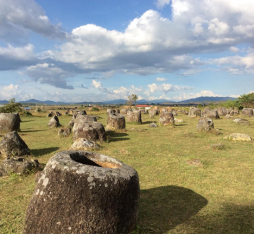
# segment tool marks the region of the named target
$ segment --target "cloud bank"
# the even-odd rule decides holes
[[[172,73],[184,76],[183,79],[201,72],[205,68],[211,68],[221,69],[235,75],[254,73],[254,54],[253,50],[254,34],[254,0],[157,0],[155,4],[158,10],[149,10],[131,20],[125,29],[121,31],[107,29],[95,24],[87,24],[74,28],[69,34],[59,25],[53,24],[44,11],[34,0],[0,0],[0,71],[18,70],[35,82],[62,89],[71,90],[78,86],[72,85],[72,79],[81,74],[92,74],[97,73],[97,77],[108,75],[109,79],[116,74],[132,74],[144,76],[153,74]],[[130,92],[144,92],[151,94],[162,92],[162,96],[172,91],[182,91],[194,89],[193,87],[185,86],[179,86],[166,83],[165,78],[157,77],[156,82],[164,82],[159,84],[153,83],[144,88],[129,87],[107,88],[93,78],[92,87],[110,97],[128,96]],[[31,34],[49,39],[54,43],[58,43],[55,49],[47,50],[39,53],[29,39]],[[159,12],[164,6],[171,7],[172,15],[167,18]],[[247,45],[248,49],[243,50],[240,45]],[[79,88],[87,88],[82,83]],[[207,59],[211,53],[213,58]]]

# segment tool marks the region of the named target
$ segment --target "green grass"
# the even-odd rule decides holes
[[[154,119],[149,119],[149,115],[142,115],[143,125],[131,124],[127,123],[126,131],[110,133],[108,142],[102,144],[99,152],[114,157],[135,168],[139,175],[141,192],[139,216],[136,233],[171,233],[192,234],[196,233],[221,234],[254,233],[254,204],[253,200],[254,192],[254,148],[253,142],[234,142],[222,139],[225,136],[234,132],[245,133],[254,138],[254,119],[248,118],[250,125],[240,125],[235,123],[230,119],[225,119],[214,120],[215,128],[220,129],[221,135],[216,135],[196,132],[197,118],[192,119],[184,115],[178,116],[185,121],[174,126],[152,128],[148,127],[151,122],[158,123],[158,116]],[[21,233],[26,210],[35,185],[34,180],[36,175],[32,174],[27,176],[18,176],[14,175],[0,178],[0,234]],[[20,135],[30,148],[32,153],[31,158],[37,158],[43,165],[58,151],[68,150],[72,143],[71,137],[64,138],[57,135],[59,129],[50,129],[46,127],[50,118],[34,116],[32,117],[22,117],[21,130]],[[98,121],[106,125],[107,116],[105,110],[92,113],[103,118]],[[198,159],[203,164],[197,167],[188,165],[187,160]],[[71,116],[60,116],[60,123],[65,127],[71,119]],[[220,143],[226,146],[222,149],[211,149],[211,145]]]

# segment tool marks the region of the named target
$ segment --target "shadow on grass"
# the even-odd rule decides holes
[[[183,123],[175,123],[175,126],[179,127],[188,125],[189,124]]]
[[[22,120],[22,123],[26,122],[30,122],[35,120],[25,120],[27,121]]]
[[[44,130],[29,130],[25,131],[21,130],[21,133],[30,132],[35,132],[46,131]]]
[[[53,152],[58,150],[60,148],[58,147],[49,147],[51,148],[36,149],[31,149],[31,154],[35,157],[39,157]]]
[[[166,233],[170,230],[174,228],[178,225],[186,221],[199,212],[208,203],[207,199],[191,190],[183,187],[173,186],[165,186],[146,190],[141,190],[140,206],[139,221],[141,228],[147,233]]]
[[[142,122],[142,124],[146,124],[157,123],[157,121],[146,121]]]
[[[123,132],[115,132],[111,131],[113,132],[108,132],[107,134],[112,137],[121,137],[128,136],[128,134]]]
[[[123,141],[130,140],[130,138],[112,138],[111,137],[110,142],[120,141]]]
[[[123,132],[115,132],[111,131],[113,132],[108,132],[107,134],[110,142],[119,141],[123,141],[128,140],[131,138],[127,138],[125,137],[129,135],[128,134]]]
[[[197,233],[218,234],[227,234],[231,233],[236,234],[254,234],[254,218],[253,220],[254,212],[254,205],[241,205],[230,203],[226,203],[228,204],[223,204],[222,208],[217,213],[213,213],[210,215],[202,216],[198,216],[188,225],[188,229],[192,230],[193,229],[197,230]]]

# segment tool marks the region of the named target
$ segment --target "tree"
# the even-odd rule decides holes
[[[13,113],[21,111],[22,104],[21,103],[17,103],[15,102],[15,98],[13,98],[9,100],[9,103],[4,106],[0,108],[0,113]]]
[[[254,108],[254,93],[248,93],[250,94],[245,94],[240,96],[237,101],[236,103],[237,103],[239,107],[252,108]]]
[[[133,101],[135,106],[136,104],[136,102],[138,98],[136,94],[133,94],[129,96],[128,97],[127,105],[132,106],[133,105]]]

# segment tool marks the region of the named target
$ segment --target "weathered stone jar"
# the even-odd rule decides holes
[[[108,115],[107,124],[107,129],[109,129],[115,131],[113,130],[118,130],[125,129],[126,126],[125,119],[124,115],[120,114],[110,114]]]
[[[191,117],[198,117],[199,116],[200,118],[201,114],[201,110],[199,108],[191,107],[190,107],[188,116]]]
[[[19,131],[20,129],[20,118],[18,114],[6,113],[0,113],[0,132],[5,133],[15,131]]]
[[[141,112],[138,110],[129,110],[127,113],[127,117],[126,115],[127,122],[130,122],[142,124]]]
[[[209,118],[201,117],[198,122],[197,129],[198,132],[208,132],[212,130],[213,128],[214,130],[214,125],[213,120]]]
[[[37,185],[31,199],[26,215],[24,234],[45,233],[63,234],[64,233],[81,233],[92,234],[96,233],[119,234],[126,234],[134,230],[137,219],[140,192],[138,174],[133,168],[111,157],[92,152],[84,151],[64,151],[56,154],[49,160],[45,168],[38,179]]]

